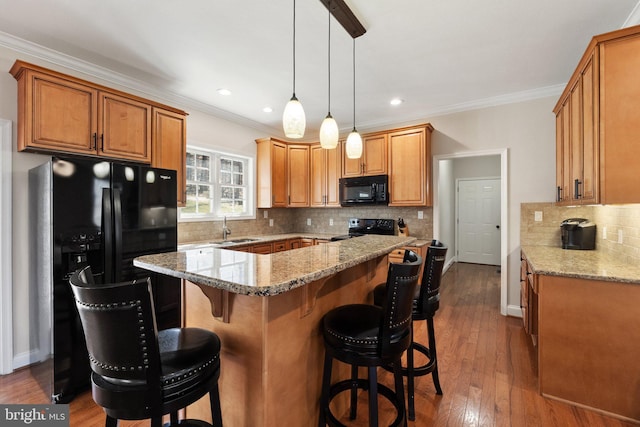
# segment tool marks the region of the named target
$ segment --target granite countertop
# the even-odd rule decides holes
[[[579,278],[640,284],[640,266],[624,262],[612,256],[597,250],[565,250],[559,247],[525,245],[521,247],[535,274],[572,277]]]
[[[200,241],[187,242],[178,244],[178,250],[190,249],[222,244],[223,242],[225,247],[236,247],[271,242],[299,238],[305,238],[329,240],[337,235],[333,233],[289,233],[287,234],[239,236],[229,236],[226,243],[221,239],[211,239]],[[234,243],[230,243],[239,240],[247,240],[249,241]]]
[[[331,275],[356,265],[389,253],[394,249],[411,244],[417,238],[393,236],[367,235],[360,237],[264,255],[230,250],[213,245],[199,244],[191,246],[181,246],[179,251],[138,257],[134,261],[135,266],[156,272],[188,280],[201,285],[206,285],[244,295],[267,296],[279,294]],[[266,239],[283,240],[287,234],[278,236],[261,236]],[[295,233],[292,237],[302,237]],[[251,244],[261,243],[254,240]],[[318,238],[317,234],[312,236]]]

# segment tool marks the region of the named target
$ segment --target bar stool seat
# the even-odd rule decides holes
[[[387,280],[388,293],[392,296],[385,307],[362,304],[354,304],[337,307],[328,312],[323,318],[321,324],[325,346],[325,355],[323,379],[318,426],[343,426],[331,411],[329,406],[333,398],[344,391],[350,390],[351,398],[350,418],[355,419],[357,415],[357,389],[369,390],[369,426],[378,426],[377,398],[379,394],[388,399],[396,409],[396,417],[391,426],[406,426],[406,417],[404,391],[401,371],[400,358],[410,344],[411,304],[419,276],[419,271],[422,258],[413,252],[407,251],[404,263],[390,264]],[[331,385],[333,358],[351,366],[351,377]],[[377,382],[377,367],[389,365],[394,367],[394,390]],[[358,367],[368,367],[368,380],[358,378]]]

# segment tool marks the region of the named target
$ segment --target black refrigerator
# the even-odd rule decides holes
[[[38,330],[32,339],[38,348],[39,372],[42,387],[51,394],[52,403],[68,403],[79,392],[90,387],[90,370],[84,337],[68,280],[73,271],[87,265],[91,266],[96,284],[119,282],[151,276],[158,329],[180,326],[181,285],[177,279],[133,267],[133,259],[141,255],[174,251],[177,249],[177,230],[176,171],[153,168],[143,164],[107,162],[98,159],[53,157],[49,161],[29,171],[30,240],[31,256],[30,286],[38,305],[34,321]]]

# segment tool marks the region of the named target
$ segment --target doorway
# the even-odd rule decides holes
[[[469,165],[481,163],[489,158],[495,159],[499,173],[483,174],[474,176],[493,177],[499,175],[500,181],[500,219],[499,223],[500,247],[500,255],[499,270],[501,287],[500,296],[500,313],[506,316],[508,312],[508,232],[509,228],[508,217],[508,148],[492,150],[438,155],[433,156],[433,174],[434,182],[433,207],[433,237],[449,243],[451,249],[447,255],[447,267],[457,260],[456,255],[457,248],[456,227],[456,181],[455,162],[459,160],[466,160]]]
[[[458,179],[456,183],[457,192],[456,215],[457,261],[462,262],[492,265],[500,265],[500,178],[491,179]]]

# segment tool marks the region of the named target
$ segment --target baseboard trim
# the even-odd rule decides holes
[[[522,318],[522,311],[520,306],[516,305],[508,305],[507,308],[507,315],[510,316]]]
[[[14,356],[13,361],[13,368],[14,370],[42,361],[40,354],[39,349],[36,349],[21,353]]]

